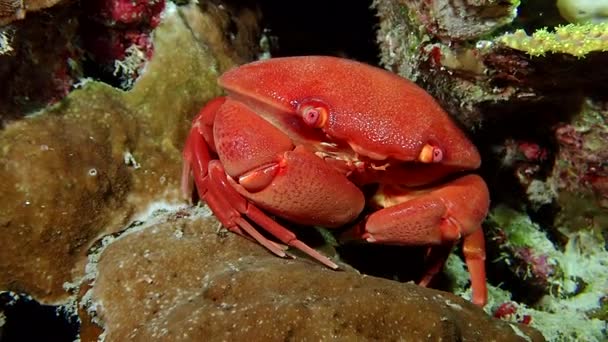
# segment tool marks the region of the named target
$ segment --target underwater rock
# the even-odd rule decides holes
[[[220,67],[233,65],[232,58],[218,49],[212,53],[210,48],[193,34],[193,25],[181,18],[209,16],[194,5],[183,8],[174,7],[154,32],[155,54],[131,91],[124,92],[102,83],[87,81],[61,101],[36,115],[9,123],[0,133],[0,175],[4,181],[0,185],[0,246],[0,289],[29,294],[42,303],[59,303],[67,299],[83,274],[87,251],[101,236],[118,231],[133,215],[144,212],[153,200],[176,204],[180,202],[179,179],[181,172],[181,148],[192,118],[207,100],[220,94],[215,78],[224,70]],[[199,26],[198,36],[204,36],[205,26]]]
[[[6,25],[16,20],[20,20],[25,18],[27,12],[32,12],[51,7],[63,1],[61,0],[0,0],[0,26]]]
[[[78,263],[85,261],[87,248],[99,235],[121,227],[128,211],[122,204],[130,187],[129,173],[123,159],[123,151],[128,150],[128,135],[132,128],[126,118],[120,116],[121,106],[116,99],[101,93],[96,93],[94,102],[90,96],[81,96],[73,98],[65,113],[51,113],[11,124],[0,134],[1,155],[0,160],[0,193],[3,200],[0,205],[0,281],[0,289],[28,293],[47,302],[57,302],[66,296],[63,284],[70,281],[81,272],[76,271]]]
[[[497,91],[487,84],[487,68],[484,64],[483,58],[492,45],[486,38],[493,32],[512,21],[516,14],[516,1],[466,1],[462,2],[442,1],[424,1],[378,0],[374,4],[380,18],[380,28],[377,36],[381,51],[381,65],[421,85],[441,102],[443,107],[468,128],[473,128],[480,124],[482,116],[478,107],[480,103],[502,101],[510,98],[513,92],[510,88]]]
[[[82,52],[78,46],[78,22],[72,18],[74,9],[66,5],[59,5],[49,9],[29,15],[24,19],[5,27],[0,27],[0,78],[2,82],[0,89],[0,128],[8,122],[22,117],[31,112],[41,109],[51,103],[55,103],[68,94],[80,75],[79,61],[82,57]]]
[[[525,23],[526,18],[522,19],[515,16],[518,10],[527,13],[527,9],[517,7],[536,5],[514,1],[482,1],[460,2],[435,1],[431,2],[413,1],[385,0],[373,3],[380,18],[378,41],[382,50],[381,63],[387,68],[420,84],[438,99],[445,109],[470,130],[475,130],[498,115],[504,115],[506,109],[516,110],[518,106],[537,103],[555,97],[557,92],[565,98],[572,97],[581,90],[589,90],[608,80],[608,74],[603,67],[608,59],[606,40],[606,24],[574,24],[558,28],[551,32],[544,28],[547,24],[533,22],[540,27],[525,27],[525,31],[518,26]],[[441,11],[429,12],[428,6],[440,7],[439,3],[443,4]],[[533,31],[533,36],[527,36],[526,31]],[[558,82],[566,78],[569,82]],[[449,22],[454,25],[439,24]]]
[[[595,231],[607,239],[606,228],[608,224],[608,167],[606,163],[608,156],[608,101],[601,101],[585,100],[579,111],[569,123],[562,123],[555,129],[555,134],[558,145],[558,150],[554,166],[546,187],[552,190],[559,210],[554,225],[565,235],[582,229]]]
[[[144,340],[261,340],[310,339],[445,340],[543,341],[542,335],[528,327],[493,319],[468,301],[451,294],[393,281],[360,275],[345,266],[345,271],[332,271],[305,257],[289,260],[276,257],[254,242],[219,229],[220,224],[210,216],[207,207],[170,214],[159,215],[146,224],[134,227],[107,245],[89,266],[94,284],[90,293],[84,296],[85,306],[95,322],[103,327],[105,341]],[[91,318],[80,317],[85,322]]]

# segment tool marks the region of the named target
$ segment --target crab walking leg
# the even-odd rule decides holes
[[[219,161],[215,160],[210,162],[209,167],[210,183],[213,188],[218,190],[229,205],[234,210],[238,213],[239,218],[231,218],[227,220],[230,225],[230,219],[250,234],[259,242],[269,249],[266,241],[273,243],[261,235],[240,216],[245,215],[259,225],[268,232],[286,244],[296,248],[327,266],[336,270],[338,266],[326,257],[308,246],[297,238],[293,233],[273,220],[257,208],[241,195],[229,184],[224,170]],[[284,252],[282,256],[286,256]]]
[[[241,229],[239,225],[232,223],[240,215],[231,208],[230,204],[216,191],[211,186],[208,174],[208,166],[204,163],[209,163],[211,159],[209,153],[206,142],[198,130],[197,124],[191,130],[184,151],[184,162],[182,174],[182,191],[185,197],[190,198],[192,191],[192,178],[193,178],[200,198],[204,200],[225,227],[232,232],[242,236],[246,236]],[[274,253],[283,257],[285,254],[280,247],[270,241],[266,244],[265,238],[250,234],[254,239],[265,246]],[[244,228],[249,228],[243,223]]]
[[[243,220],[237,212],[232,211],[229,203],[221,196],[221,192],[210,190],[208,172],[208,164],[211,159],[209,148],[203,134],[200,123],[205,121],[203,119],[210,115],[214,115],[215,111],[210,111],[209,108],[216,110],[217,106],[213,105],[213,103],[203,109],[197,117],[186,142],[183,153],[184,157],[181,185],[182,193],[185,198],[190,199],[192,192],[192,179],[193,177],[200,198],[204,200],[225,227],[230,231],[244,237],[248,237],[241,228],[243,228],[252,238],[278,256],[285,257],[286,254],[283,247],[261,236],[247,221]],[[216,99],[214,103],[221,102]],[[234,219],[234,223],[230,224]]]
[[[464,238],[463,248],[463,252],[466,263],[471,276],[471,286],[473,290],[472,297],[472,303],[482,306],[487,302],[487,291],[485,265],[485,260],[486,256],[485,251],[485,242],[483,232],[480,228]]]
[[[430,283],[436,274],[440,272],[449,256],[453,248],[453,244],[446,243],[445,245],[435,246],[429,247],[426,259],[427,268],[424,275],[419,282],[418,285],[425,287]]]
[[[481,306],[485,305],[487,298],[485,271],[485,246],[481,224],[487,213],[489,195],[484,181],[477,175],[468,175],[426,192],[407,194],[401,203],[381,209],[370,215],[359,229],[359,234],[369,242],[403,245],[431,245],[429,257],[430,267],[420,283],[425,286],[440,269],[444,263],[454,243],[464,236],[464,253],[471,279],[474,303]]]
[[[181,185],[182,196],[190,201],[192,194],[192,172],[195,179],[203,179],[207,174],[207,164],[211,159],[210,152],[216,152],[212,137],[212,123],[215,117],[215,114],[220,106],[225,102],[226,97],[217,97],[208,103],[193,120],[192,126],[184,147],[183,156],[183,163]]]
[[[297,239],[294,234],[271,219],[241,195],[235,191],[229,183],[224,169],[219,161],[212,159],[205,132],[209,128],[205,123],[209,121],[209,116],[215,117],[218,107],[216,101],[211,106],[212,111],[206,106],[197,117],[188,137],[184,150],[184,164],[182,174],[182,192],[189,197],[192,192],[192,184],[190,176],[192,175],[200,198],[205,201],[223,225],[229,230],[240,235],[246,236],[244,232],[276,255],[283,257],[288,256],[281,246],[263,236],[246,220],[241,215],[245,215],[283,242],[300,250],[332,269],[338,269],[337,265],[327,258]]]

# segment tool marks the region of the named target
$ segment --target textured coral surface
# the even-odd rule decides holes
[[[128,168],[123,162],[123,151],[129,149],[127,136],[133,128],[122,114],[122,107],[115,97],[101,91],[76,93],[68,108],[61,108],[62,114],[54,113],[18,122],[7,127],[0,136],[1,153],[0,160],[0,190],[3,200],[0,205],[0,238],[3,246],[0,250],[0,287],[28,293],[52,302],[65,296],[63,283],[71,280],[74,266],[85,257],[88,246],[102,233],[119,228],[128,211],[124,204],[125,197],[131,185]],[[113,110],[107,112],[107,106],[111,106]]]
[[[493,207],[485,226],[488,251],[488,275],[491,286],[488,310],[498,317],[531,325],[540,329],[548,339],[559,341],[604,341],[608,330],[604,312],[608,286],[607,273],[606,229],[608,210],[606,199],[606,147],[608,143],[605,87],[608,77],[605,66],[608,59],[607,31],[604,1],[395,1],[374,1],[381,18],[378,36],[384,66],[418,82],[438,98],[448,111],[468,129],[481,151],[483,163],[481,172],[489,183]],[[460,268],[452,260],[449,274],[457,280]],[[478,23],[485,21],[489,24],[484,31]],[[467,290],[455,290],[466,296]]]
[[[456,253],[450,256],[446,274],[436,282],[457,295],[363,275],[343,263],[344,272],[332,272],[303,256],[295,260],[279,259],[250,241],[224,231],[204,206],[187,209],[179,193],[182,145],[191,120],[204,103],[221,92],[214,81],[229,67],[257,58],[258,46],[273,43],[271,35],[259,42],[259,10],[218,1],[193,2],[102,0],[86,2],[68,1],[36,13],[27,1],[4,1],[0,19],[13,21],[0,29],[0,121],[0,247],[0,290],[33,302],[52,303],[80,319],[80,340],[139,340],[284,340],[288,339],[540,341],[544,338],[559,341],[602,341],[606,335],[608,272],[605,225],[608,221],[606,176],[606,97],[603,86],[608,80],[605,25],[578,23],[553,30],[553,26],[565,24],[553,2],[472,0],[466,1],[375,0],[373,9],[380,19],[378,38],[382,65],[425,86],[470,131],[483,154],[482,174],[491,186],[493,209],[484,227],[487,236],[490,297],[485,313],[465,300],[470,297],[469,278],[465,265]],[[397,279],[395,269],[411,273],[422,267],[421,258],[375,258],[363,251],[361,271]],[[326,28],[315,21],[291,21],[291,13],[279,13],[291,28]],[[2,311],[6,296],[0,292],[0,332],[16,318],[11,310]],[[282,44],[300,47],[303,37]],[[34,316],[23,319],[29,330]],[[382,251],[396,251],[385,246],[373,246]]]
[[[97,267],[98,274],[89,299],[90,310],[105,328],[105,341],[144,340],[272,340],[303,339],[322,340],[334,339],[357,340],[445,340],[542,341],[542,336],[525,326],[494,320],[469,302],[451,294],[421,288],[413,284],[403,284],[379,278],[362,276],[352,270],[332,271],[304,258],[289,261],[275,257],[256,244],[224,231],[218,231],[219,223],[199,211],[195,216],[183,218],[189,211],[156,218],[160,222],[134,228],[113,242],[101,253]]]
[[[218,76],[217,59],[201,47],[185,23],[175,15],[156,31],[157,54],[147,67],[147,72],[131,92],[124,92],[100,83],[90,82],[40,115],[9,124],[0,134],[1,145],[0,172],[5,181],[0,184],[3,200],[0,204],[0,243],[7,247],[0,250],[0,285],[3,289],[30,293],[43,302],[57,302],[70,294],[62,286],[82,275],[86,251],[100,236],[117,230],[128,216],[145,208],[151,198],[163,198],[177,203],[181,162],[180,150],[191,118],[206,100],[218,94],[214,79]],[[219,54],[217,58],[229,63],[230,57]],[[166,68],[170,63],[173,67],[169,73]]]

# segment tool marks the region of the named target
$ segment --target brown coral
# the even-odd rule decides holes
[[[139,228],[110,244],[100,256],[97,279],[88,302],[90,312],[97,314],[96,320],[104,327],[106,341],[149,340],[195,341],[200,340],[322,340],[333,339],[356,340],[360,339],[383,340],[446,340],[543,341],[542,336],[528,327],[494,320],[472,304],[454,295],[373,277],[362,276],[352,271],[337,272],[326,269],[307,259],[289,261],[275,257],[256,244],[233,234],[218,234],[216,219],[178,218],[171,216],[159,219],[161,223]]]
[[[14,21],[24,19],[26,15],[26,12],[32,12],[51,7],[63,0],[0,0],[0,26],[8,24]]]
[[[155,32],[156,54],[148,66],[147,71],[130,92],[123,92],[100,83],[89,82],[59,103],[36,116],[12,122],[0,133],[0,176],[5,180],[0,185],[0,245],[4,246],[0,251],[0,289],[27,293],[43,303],[57,303],[67,299],[72,289],[64,287],[64,283],[71,283],[83,274],[87,251],[98,238],[122,228],[127,218],[147,208],[153,199],[161,199],[174,203],[179,201],[178,186],[181,164],[181,149],[190,121],[205,101],[220,94],[215,81],[221,70],[217,64],[230,65],[232,57],[221,54],[214,55],[193,35],[189,24],[176,14],[165,20]],[[195,6],[180,11],[199,11]]]

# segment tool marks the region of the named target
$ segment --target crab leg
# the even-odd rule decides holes
[[[438,246],[433,246],[428,248],[426,259],[425,261],[427,266],[425,273],[418,283],[418,285],[425,287],[431,282],[435,275],[441,271],[455,244],[446,243]]]
[[[485,267],[485,241],[483,232],[480,228],[464,238],[463,247],[463,252],[467,266],[471,276],[471,286],[473,290],[472,301],[475,304],[483,306],[487,301],[487,289]]]
[[[487,298],[485,275],[485,246],[481,224],[488,210],[488,191],[481,177],[474,175],[468,175],[429,191],[413,192],[405,190],[401,197],[391,188],[393,200],[397,198],[398,203],[372,213],[358,228],[361,237],[369,242],[405,245],[432,245],[427,260],[431,265],[419,284],[426,286],[443,265],[454,243],[464,236],[464,256],[471,275],[471,284],[473,292],[473,302],[478,305],[485,305]]]
[[[338,269],[337,265],[324,256],[297,239],[293,233],[270,218],[235,190],[226,176],[226,172],[220,161],[211,157],[213,142],[208,143],[206,139],[211,139],[209,124],[216,115],[220,106],[224,103],[225,99],[219,99],[202,110],[195,120],[184,149],[184,166],[182,174],[182,190],[187,197],[192,191],[190,177],[191,173],[200,198],[206,202],[222,224],[229,230],[240,235],[247,234],[276,255],[283,257],[288,256],[279,245],[260,234],[243,216],[247,217],[284,243],[298,249],[332,269]]]

